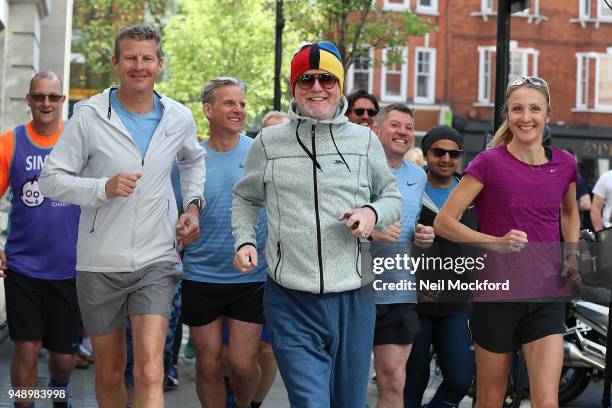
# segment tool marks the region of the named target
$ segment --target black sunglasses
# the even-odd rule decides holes
[[[367,109],[363,108],[356,108],[352,111],[358,116],[362,116],[366,111],[369,117],[374,117],[377,115],[378,111],[375,109],[370,109],[372,108]]]
[[[314,86],[315,80],[319,82],[320,86],[326,89],[332,89],[335,85],[338,80],[334,75],[327,73],[322,73],[320,74],[303,74],[298,77],[296,81],[299,87],[303,90],[307,90]]]
[[[429,149],[433,154],[435,157],[440,158],[444,157],[447,153],[451,159],[455,159],[459,158],[462,154],[464,150],[448,150],[440,148],[429,148]]]
[[[31,94],[29,95],[35,102],[40,103],[44,102],[47,97],[51,103],[56,103],[60,101],[63,96],[64,95],[50,94],[52,95],[40,94]]]

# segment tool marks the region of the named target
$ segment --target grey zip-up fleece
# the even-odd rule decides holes
[[[269,274],[277,283],[286,288],[314,293],[331,293],[352,290],[361,287],[361,245],[344,222],[336,221],[340,215],[351,208],[371,206],[377,214],[376,229],[383,229],[399,218],[402,198],[396,187],[395,177],[390,173],[381,143],[369,128],[348,122],[345,116],[346,100],[343,96],[343,107],[332,120],[319,120],[299,115],[294,101],[289,109],[290,123],[266,128],[257,136],[249,151],[243,179],[234,187],[232,214],[232,224],[236,250],[248,243],[255,244],[255,229],[260,207],[265,206],[267,210],[268,230],[266,253]]]
[[[177,211],[170,175],[173,163],[176,159],[181,175],[181,189],[185,208],[194,198],[202,198],[205,175],[204,150],[198,143],[195,123],[191,112],[184,106],[165,96],[159,95],[164,112],[144,157],[117,114],[109,108],[109,88],[107,90],[75,105],[74,112],[58,142],[45,162],[40,180],[40,191],[46,196],[81,206],[77,248],[77,270],[97,272],[124,272],[137,270],[151,264],[163,261],[177,261],[175,248]],[[105,191],[105,182],[119,172],[138,173],[142,174],[133,193],[126,197],[107,198]]]

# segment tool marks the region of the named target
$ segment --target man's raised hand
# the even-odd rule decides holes
[[[128,197],[134,190],[136,188],[137,182],[143,175],[140,173],[132,173],[120,172],[107,181],[105,185],[105,193],[108,198],[121,197]]]

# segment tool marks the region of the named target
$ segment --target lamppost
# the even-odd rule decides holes
[[[510,20],[511,14],[529,8],[531,0],[499,0],[498,6],[497,19],[496,69],[495,94],[494,121],[494,133],[500,126],[504,119],[501,111],[504,103],[509,71],[509,60]]]
[[[275,48],[275,65],[274,88],[274,110],[280,111],[281,99],[280,77],[282,60],[282,34],[284,26],[283,9],[283,0],[277,0],[276,3]]]

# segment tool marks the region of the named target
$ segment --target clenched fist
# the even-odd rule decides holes
[[[121,197],[128,197],[134,190],[136,188],[137,182],[143,175],[140,173],[132,173],[120,172],[107,181],[105,185],[105,193],[108,198]]]

